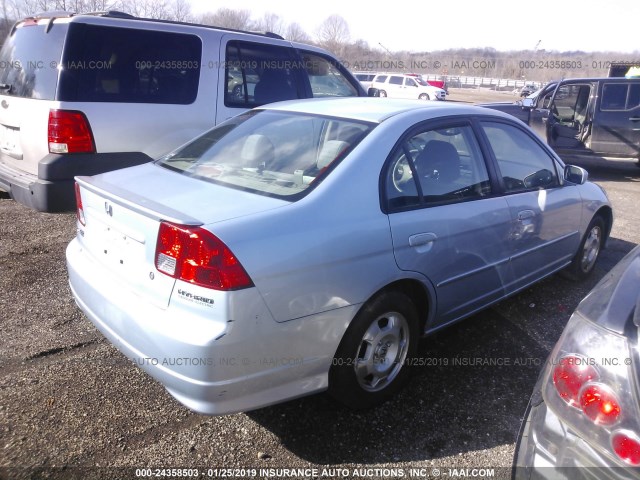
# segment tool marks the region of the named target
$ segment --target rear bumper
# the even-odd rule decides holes
[[[636,468],[626,467],[613,461],[594,448],[584,439],[580,437],[545,404],[541,391],[541,381],[545,376],[541,375],[530,401],[516,446],[513,473],[513,480],[547,479],[552,480],[607,480],[640,479],[640,470]]]
[[[0,161],[0,189],[6,190],[15,201],[35,210],[51,213],[73,211],[75,206],[74,177],[80,175],[94,175],[117,169],[139,165],[153,160],[147,155],[140,152],[60,155],[49,154],[38,164],[38,175],[31,174],[15,168]]]
[[[208,415],[222,415],[255,409],[324,390],[328,384],[328,371],[339,342],[357,307],[353,306],[288,322],[278,323],[274,321],[256,288],[214,294],[213,309],[194,311],[193,306],[183,305],[173,297],[166,308],[158,307],[131,291],[116,277],[84,251],[79,241],[75,238],[66,249],[70,286],[77,304],[96,327],[127,357],[161,383],[177,399],[192,410]]]

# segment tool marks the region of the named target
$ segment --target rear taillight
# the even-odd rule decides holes
[[[578,397],[580,390],[587,382],[598,378],[597,372],[591,363],[590,359],[577,355],[569,355],[562,358],[555,367],[553,373],[553,382],[561,398],[571,406],[578,406]]]
[[[616,423],[620,416],[621,412],[618,399],[612,389],[606,385],[593,383],[585,385],[580,392],[580,405],[583,412],[586,416],[596,424],[607,425],[612,425]]]
[[[161,272],[171,277],[201,286],[218,290],[236,290],[254,286],[252,281],[236,257],[223,242],[210,232],[199,227],[191,227],[162,222],[159,230],[156,249],[155,260],[156,268]]]
[[[634,378],[634,353],[625,336],[613,332],[582,318],[577,312],[571,318],[551,357],[543,393],[547,406],[574,430],[579,437],[610,457],[618,459],[629,465],[640,466],[640,409]]]
[[[640,466],[640,440],[633,432],[625,431],[617,431],[612,436],[612,448],[619,457],[627,463],[634,466]]]
[[[95,149],[94,140],[89,123],[85,115],[81,111],[59,110],[49,110],[48,136],[49,152],[58,154],[67,153],[94,153]]]
[[[84,213],[82,200],[81,195],[80,188],[78,183],[75,183],[75,195],[76,199],[77,217],[78,221],[84,226],[86,225],[85,221],[85,217]]]

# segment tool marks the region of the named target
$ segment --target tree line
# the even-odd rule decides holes
[[[372,47],[366,40],[352,39],[347,21],[339,15],[332,15],[326,18],[313,33],[308,33],[296,22],[288,23],[276,13],[267,13],[256,19],[249,10],[223,8],[197,15],[193,13],[188,0],[0,0],[0,11],[3,21],[0,25],[0,35],[4,38],[16,20],[47,11],[64,11],[82,13],[115,10],[146,18],[190,22],[240,30],[272,32],[292,41],[314,44],[335,53],[351,71],[390,71],[435,74],[452,77],[465,76],[499,78],[545,82],[558,78],[606,76],[611,62],[618,61],[640,62],[640,52],[625,54],[613,52],[586,52],[576,51],[564,52],[540,50],[501,51],[491,48],[473,48],[415,52],[403,51],[391,52],[381,45]]]

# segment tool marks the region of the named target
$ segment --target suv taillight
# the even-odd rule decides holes
[[[77,218],[80,223],[84,226],[86,225],[85,222],[85,217],[84,213],[82,200],[81,195],[79,184],[77,182],[73,185],[75,185],[75,192],[77,212]]]
[[[574,313],[550,358],[543,388],[543,396],[548,407],[565,422],[584,440],[611,458],[616,458],[629,465],[640,466],[640,407],[635,382],[635,354],[626,337],[617,334],[583,318],[579,313]]]
[[[55,110],[51,109],[49,113],[48,132],[48,138],[49,152],[58,154],[65,153],[94,153],[95,149],[94,138],[88,121],[85,115],[81,111],[61,110]]]
[[[161,272],[171,277],[205,287],[223,291],[236,290],[251,287],[253,283],[249,276],[233,253],[223,242],[210,232],[199,227],[182,226],[166,222],[161,222],[158,235],[155,258],[156,268]]]

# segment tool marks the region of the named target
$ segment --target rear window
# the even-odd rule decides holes
[[[0,53],[0,94],[11,95],[17,97],[50,100],[54,100],[58,78],[58,67],[61,58],[64,41],[68,26],[67,24],[53,24],[47,33],[45,25],[29,24],[22,23],[16,28],[13,34],[7,37]]]
[[[292,200],[299,198],[309,189],[319,183],[372,129],[372,124],[330,117],[264,110],[253,110],[223,123],[181,148],[158,160],[157,164],[185,175],[206,181],[259,194]]]
[[[156,103],[163,104],[190,104],[195,100],[198,90],[202,45],[201,40],[194,35],[146,30],[100,26],[72,22],[69,26],[67,45],[62,61],[59,94],[59,101],[97,102]]]

